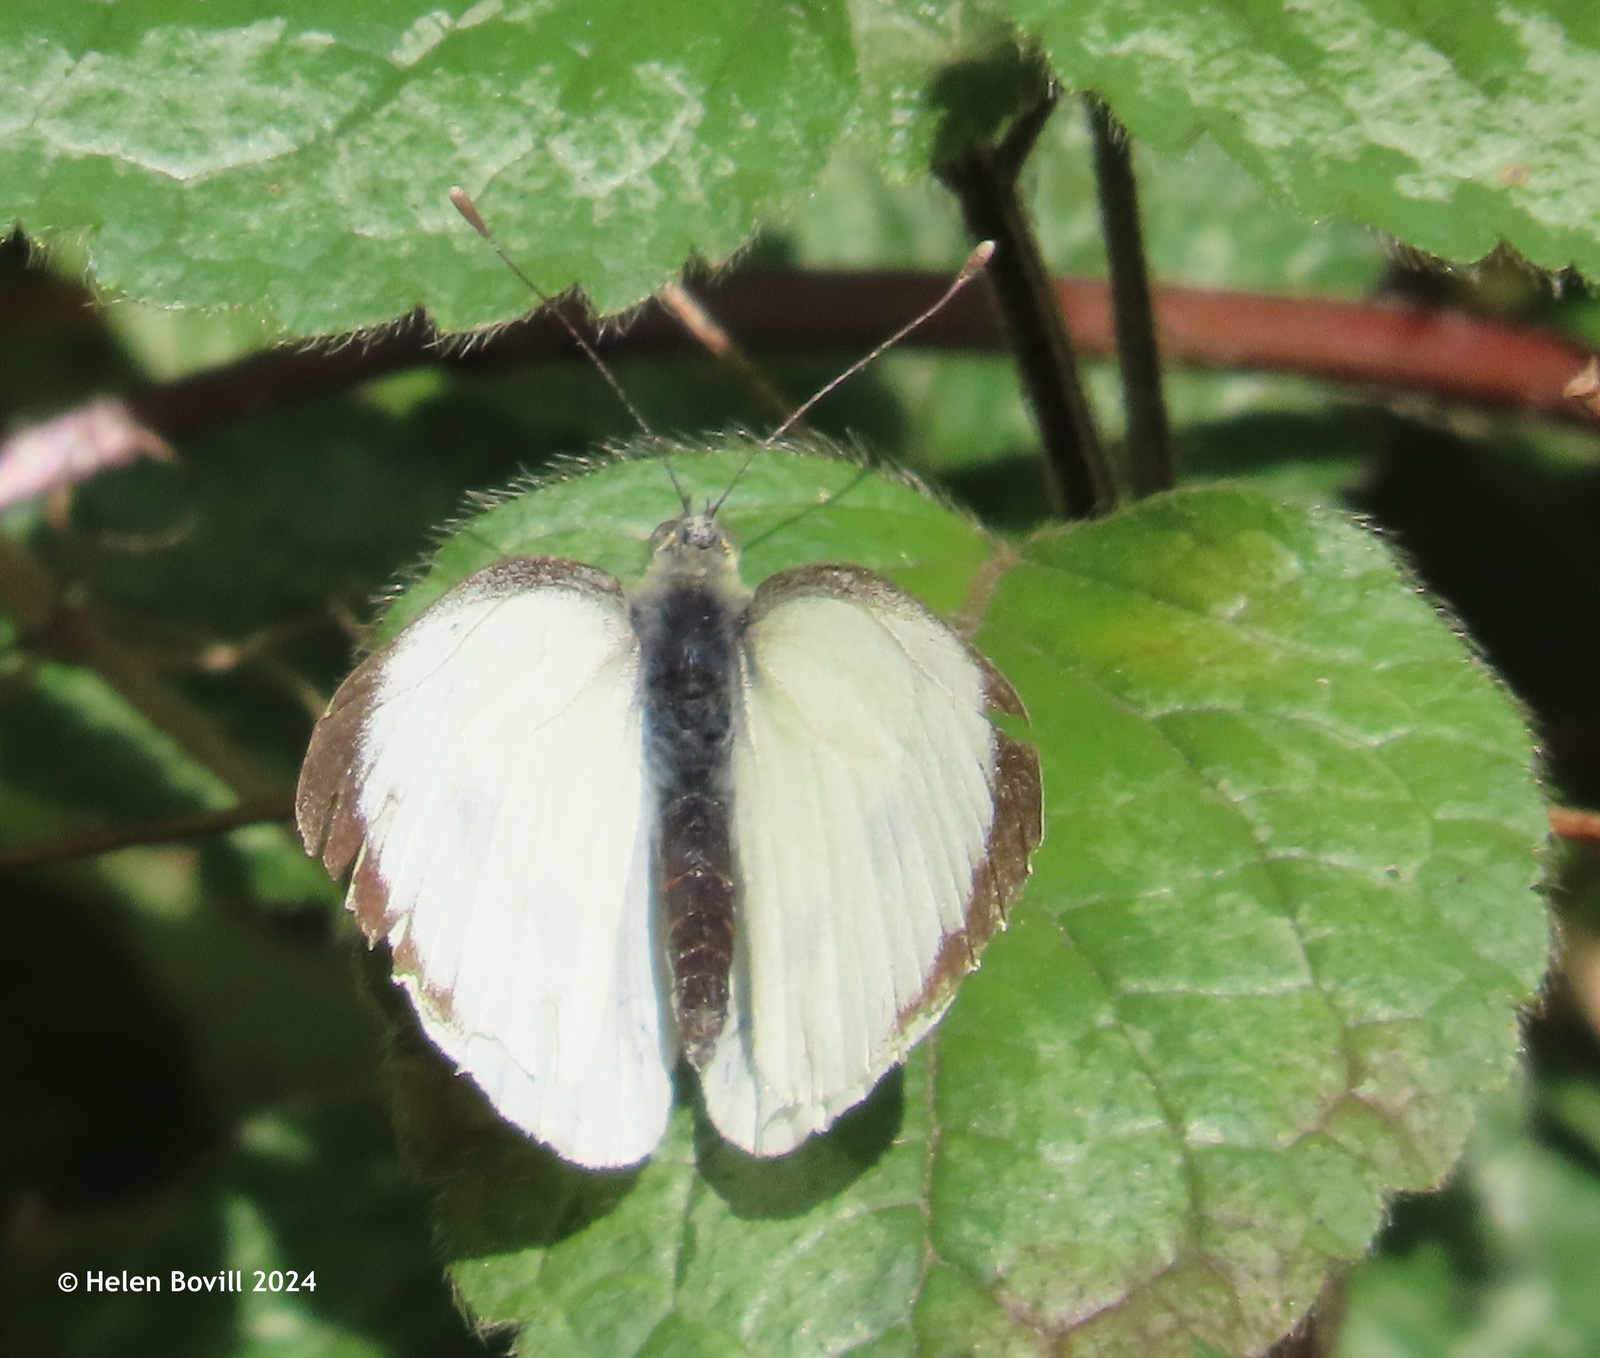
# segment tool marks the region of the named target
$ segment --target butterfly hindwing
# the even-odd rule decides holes
[[[747,614],[741,711],[732,764],[734,842],[741,892],[729,1018],[703,1079],[708,1113],[723,1136],[756,1155],[782,1154],[859,1101],[944,1010],[1026,875],[1028,855],[1041,838],[1037,754],[995,728],[989,713],[1022,711],[1007,681],[921,604],[873,572],[849,566],[810,566],[780,573],[763,582]]]
[[[651,839],[654,815],[638,698],[638,647],[619,582],[604,572],[571,561],[515,557],[480,572],[446,595],[349,677],[315,731],[296,804],[303,836],[335,875],[355,862],[350,902],[370,939],[388,939],[396,968],[431,1039],[476,1081],[502,1115],[577,1164],[600,1168],[634,1163],[652,1151],[664,1130],[671,1100],[671,1043],[664,1030],[651,915]]]

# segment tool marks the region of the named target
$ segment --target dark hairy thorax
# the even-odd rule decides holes
[[[735,890],[731,840],[731,761],[734,693],[738,675],[741,617],[705,581],[680,579],[670,582],[650,607],[635,610],[635,627],[640,636],[649,763],[659,806],[655,862],[659,919],[670,976],[673,1013],[682,1050],[698,1068],[705,1064],[726,1019],[733,954]]]

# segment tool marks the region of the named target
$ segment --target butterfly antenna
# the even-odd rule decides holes
[[[769,440],[764,440],[750,451],[722,493],[714,503],[708,506],[708,517],[715,518],[729,495],[750,466],[756,454],[768,446]]]
[[[987,265],[994,252],[994,241],[983,241],[974,249],[943,294],[922,312],[821,388],[794,410],[750,452],[720,497],[708,510],[713,518],[760,451],[768,448],[796,426],[810,410],[834,390],[865,368],[940,311]]]
[[[555,317],[584,354],[595,367],[640,429],[647,435],[655,432],[629,397],[611,370],[576,326],[546,292],[542,289],[522,270],[501,245],[484,220],[470,196],[460,186],[449,189],[449,198],[456,210],[489,245],[506,266]],[[674,473],[672,479],[681,499],[684,495]]]
[[[994,252],[994,241],[983,241],[974,249],[943,294],[926,309],[821,388],[799,406],[769,435],[762,441],[761,447],[767,447],[779,440],[825,397],[869,365],[944,308],[988,263]]]

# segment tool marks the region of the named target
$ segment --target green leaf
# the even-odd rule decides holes
[[[982,616],[977,640],[1024,695],[1043,762],[1048,830],[1024,899],[934,1036],[860,1108],[788,1159],[758,1163],[716,1142],[686,1089],[663,1147],[638,1172],[583,1175],[512,1133],[412,1035],[401,1041],[402,1115],[413,1150],[440,1188],[442,1238],[458,1288],[481,1319],[521,1326],[525,1351],[596,1355],[1029,1352],[1068,1341],[1086,1351],[1186,1355],[1201,1341],[1231,1352],[1258,1351],[1305,1310],[1330,1266],[1361,1254],[1379,1224],[1385,1193],[1435,1184],[1458,1154],[1479,1097],[1504,1083],[1518,1048],[1516,1012],[1543,974],[1549,935],[1535,887],[1546,826],[1519,711],[1371,536],[1341,516],[1226,487],[1160,496],[1108,520],[1000,545],[915,492],[833,459],[760,455],[727,506],[749,581],[795,561],[850,558],[884,571],[947,613]],[[390,630],[478,564],[510,550],[573,554],[637,579],[651,526],[677,509],[659,463],[626,461],[500,504],[464,527],[392,615]],[[695,501],[727,486],[744,447],[676,459]]]
[[[1584,0],[1493,7],[1480,0],[1433,23],[1398,0],[1340,0],[1336,5],[1222,7],[1183,0],[926,4],[897,0],[683,0],[642,20],[624,0],[560,0],[538,7],[400,4],[214,3],[19,0],[0,11],[0,180],[9,192],[0,210],[34,237],[80,254],[106,291],[171,306],[248,309],[273,328],[306,334],[374,325],[424,304],[447,329],[476,326],[526,310],[526,294],[447,204],[452,183],[473,192],[510,251],[548,293],[579,283],[602,312],[620,311],[648,296],[695,255],[719,262],[806,196],[844,133],[898,178],[922,177],[942,129],[988,125],[1037,84],[1035,38],[1069,87],[1100,90],[1137,137],[1171,154],[1205,133],[1302,216],[1370,223],[1448,259],[1476,259],[1504,238],[1540,265],[1600,273],[1593,91],[1600,66],[1600,23]]]
[[[449,206],[447,189],[467,187],[526,270],[551,294],[581,282],[601,311],[617,311],[653,291],[693,253],[720,260],[738,247],[756,220],[806,189],[851,108],[854,81],[845,12],[835,0],[790,7],[761,0],[686,0],[642,19],[635,4],[572,0],[536,7],[454,3],[219,3],[198,7],[176,0],[119,5],[26,2],[0,11],[0,178],[11,190],[3,211],[38,239],[85,236],[89,264],[102,286],[121,294],[195,307],[254,307],[286,330],[309,333],[380,323],[425,302],[443,326],[460,329],[527,310],[526,293]]]
[[[1475,260],[1505,240],[1542,267],[1600,273],[1596,212],[1600,189],[1594,138],[1595,90],[1600,79],[1600,13],[1584,0],[1498,5],[1479,0],[1445,9],[1392,0],[1339,0],[1311,5],[1216,5],[1187,0],[1018,1],[1013,10],[1024,29],[1041,36],[1058,73],[1070,86],[1102,92],[1133,135],[1172,151],[1206,130],[1245,167],[1311,218],[1334,214],[1369,223],[1446,259]]]

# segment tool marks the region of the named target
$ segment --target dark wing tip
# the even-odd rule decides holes
[[[360,742],[386,650],[368,657],[340,686],[322,717],[317,720],[300,773],[295,798],[296,824],[307,852],[320,860],[331,876],[340,877],[356,859],[365,833],[357,807]]]
[[[988,711],[1025,719],[1029,717],[1026,708],[1012,684],[999,669],[986,655],[969,645],[969,652],[979,664],[984,676],[984,694]]]
[[[996,813],[987,844],[987,858],[996,879],[996,891],[1002,911],[1019,893],[1031,870],[1031,856],[1043,839],[1042,781],[1038,751],[1034,746],[997,731],[998,754],[994,785]]]

